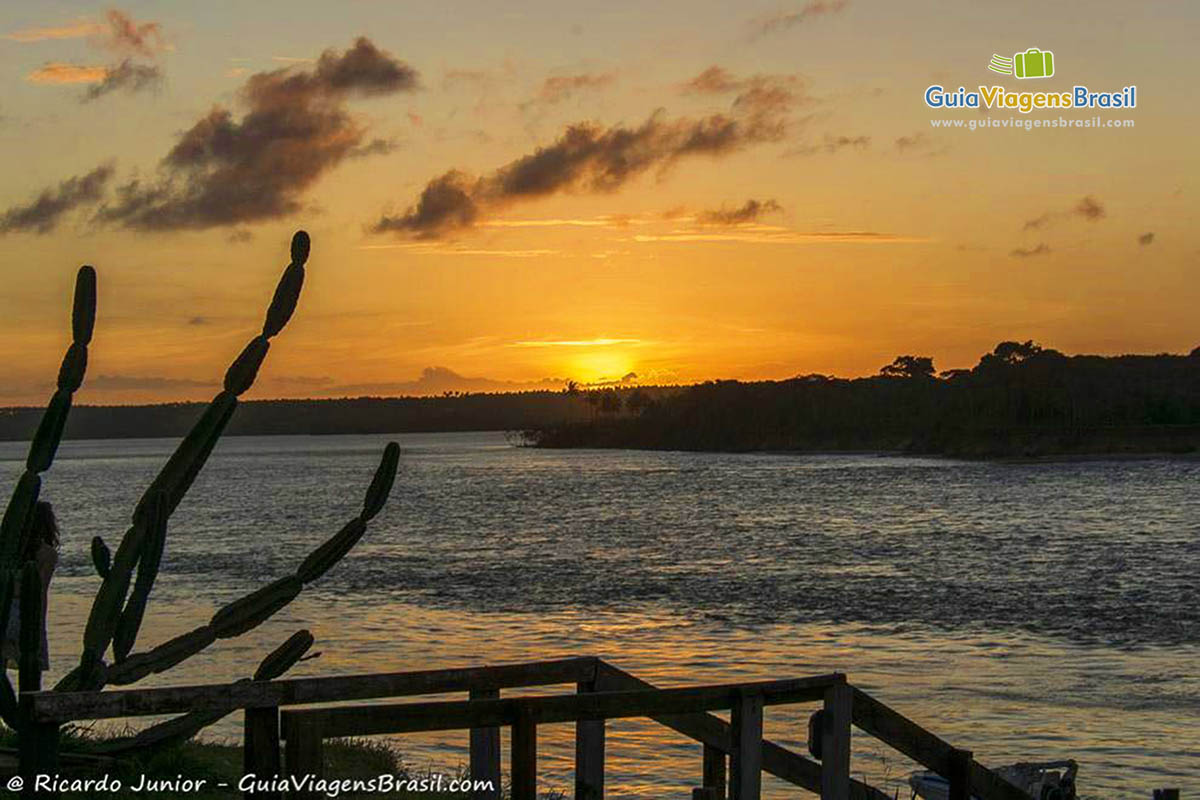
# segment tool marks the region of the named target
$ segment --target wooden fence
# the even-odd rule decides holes
[[[608,719],[647,717],[703,745],[696,796],[705,800],[759,800],[763,771],[829,800],[887,800],[885,793],[850,777],[851,725],[880,740],[950,781],[950,800],[1029,800],[1027,795],[975,761],[969,751],[957,749],[835,674],[786,680],[658,688],[599,659],[586,657],[497,666],[210,685],[75,693],[25,692],[20,699],[23,722],[20,772],[26,777],[26,794],[33,796],[33,776],[58,771],[57,731],[64,722],[139,717],[200,711],[214,713],[244,710],[244,772],[262,777],[324,775],[323,742],[331,738],[463,729],[469,731],[471,779],[491,782],[493,790],[475,792],[477,800],[498,798],[501,776],[500,727],[510,727],[511,800],[534,800],[537,794],[537,740],[539,725],[575,723],[575,799],[598,800],[604,797],[605,725]],[[822,755],[819,762],[763,738],[763,715],[770,706],[820,702],[819,730],[809,745]],[[294,706],[445,694],[467,693],[465,700],[362,704],[315,708]],[[572,684],[574,692],[544,696],[501,696],[502,690]],[[710,713],[729,710],[729,723]],[[281,798],[261,791],[255,797]]]

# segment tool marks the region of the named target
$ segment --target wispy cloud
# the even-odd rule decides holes
[[[57,40],[82,38],[99,34],[104,32],[106,26],[93,20],[82,18],[75,21],[56,26],[34,27],[11,32],[3,35],[3,39],[24,43],[31,43],[49,40]]]
[[[45,189],[29,203],[12,207],[0,214],[0,234],[27,232],[46,234],[56,229],[63,217],[78,207],[92,204],[99,200],[107,183],[113,174],[113,166],[107,163],[84,175],[72,177],[59,183],[57,187]]]
[[[754,20],[751,24],[752,36],[759,37],[788,30],[817,18],[839,13],[849,5],[848,0],[811,0],[798,9],[789,11],[780,11]]]
[[[1076,217],[1090,222],[1094,222],[1106,217],[1107,213],[1102,203],[1094,197],[1089,195],[1082,198],[1070,209],[1062,211],[1049,211],[1028,220],[1022,225],[1022,230],[1038,230],[1046,228],[1060,221]]]
[[[63,84],[87,84],[103,82],[109,73],[109,68],[104,66],[93,66],[56,62],[50,62],[34,70],[26,76],[26,80],[33,83],[58,85]]]
[[[732,208],[725,208],[703,211],[698,213],[696,218],[699,223],[705,225],[733,226],[756,222],[762,217],[782,210],[778,202],[772,199],[762,200],[750,199],[740,206]]]
[[[560,103],[583,91],[595,91],[607,88],[613,85],[616,80],[616,74],[611,72],[603,73],[584,73],[562,76],[552,76],[545,79],[535,97],[531,102],[549,105]]]
[[[130,59],[126,59],[115,67],[107,68],[103,79],[88,88],[82,98],[85,102],[97,99],[114,91],[136,92],[159,85],[163,78],[161,69],[155,65],[133,63]]]
[[[737,242],[775,244],[855,243],[876,244],[921,243],[928,239],[881,232],[857,231],[801,232],[774,226],[758,226],[750,229],[740,229],[729,232],[681,231],[658,235],[652,234],[639,234],[632,237],[635,242]]]
[[[511,343],[511,347],[530,348],[575,347],[601,347],[619,345],[638,345],[643,344],[643,340],[635,338],[592,338],[594,339],[570,340],[524,340]]]
[[[1016,248],[1010,251],[1010,256],[1018,258],[1027,258],[1047,255],[1051,253],[1051,249],[1046,243],[1041,243],[1031,248]]]
[[[872,137],[865,135],[859,135],[855,136],[826,134],[821,142],[797,146],[785,152],[784,156],[806,156],[820,154],[835,154],[844,150],[864,150],[868,148]]]
[[[1145,246],[1152,244],[1155,240],[1155,233],[1151,232],[1147,232],[1138,236],[1137,239],[1138,245]]]

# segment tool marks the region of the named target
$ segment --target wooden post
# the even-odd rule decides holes
[[[243,775],[256,775],[260,779],[271,779],[281,776],[280,732],[278,707],[245,708],[244,717],[244,756]],[[259,798],[263,800],[282,800],[282,793],[273,791],[258,792],[247,790],[244,794],[245,799]]]
[[[703,787],[712,791],[714,800],[725,800],[726,790],[726,757],[724,752],[706,743],[703,747]]]
[[[471,728],[470,733],[469,756],[470,776],[473,781],[491,781],[492,790],[475,789],[472,795],[472,800],[499,800],[501,789],[501,767],[500,730],[496,727],[488,728]],[[472,688],[469,693],[470,700],[498,699],[500,695],[499,689],[489,688]]]
[[[850,776],[850,742],[853,694],[851,689],[845,682],[843,676],[841,681],[826,690],[824,701],[824,713],[821,718],[822,752],[821,795],[822,800],[849,800]]]
[[[285,767],[287,775],[298,781],[304,781],[307,776],[311,776],[315,780],[323,777],[323,741],[319,725],[309,722],[302,724],[291,724],[286,731]],[[292,793],[292,799],[320,797],[319,793],[309,791],[299,790]]]
[[[41,691],[42,672],[41,657],[43,619],[41,579],[35,563],[30,560],[22,569],[19,589],[18,646],[18,687],[21,694]],[[21,719],[18,735],[18,749],[19,771],[24,781],[21,797],[56,796],[56,794],[35,791],[37,775],[51,775],[57,772],[58,762],[59,728],[57,723],[35,722],[28,702],[22,698],[19,715]]]
[[[1157,789],[1153,791],[1153,800],[1180,800],[1180,790],[1176,788],[1165,788],[1163,789]]]
[[[973,755],[971,751],[958,749],[954,749],[951,753],[950,760],[950,773],[947,777],[949,784],[948,800],[970,800],[971,796],[970,778]]]
[[[537,754],[537,733],[536,726],[529,711],[522,709],[512,727],[511,742],[511,800],[537,800],[537,785],[536,768]]]
[[[692,788],[692,800],[719,800],[715,790],[708,787],[702,788]]]
[[[605,749],[606,722],[603,718],[596,720],[580,720],[576,722],[575,743],[575,800],[603,800],[604,795]],[[577,693],[589,693],[595,691],[594,682],[588,681],[577,683]]]
[[[732,708],[731,719],[732,748],[730,755],[730,800],[761,800],[761,786],[763,721],[763,698],[761,694],[746,694],[738,698]]]

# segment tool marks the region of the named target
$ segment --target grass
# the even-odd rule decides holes
[[[98,779],[107,771],[109,786],[65,787],[63,793],[78,798],[117,800],[151,797],[223,798],[241,795],[237,785],[243,774],[243,752],[240,744],[194,740],[183,744],[122,758],[107,768],[94,766],[62,769],[61,776],[64,780]],[[367,780],[391,774],[404,782],[435,778],[437,772],[414,770],[406,765],[398,749],[390,741],[379,739],[342,739],[325,743],[325,776],[329,779]],[[64,728],[60,746],[64,754],[93,755],[107,737],[84,727],[70,726]],[[410,791],[404,788],[386,794],[399,800],[461,800],[469,795],[465,792]],[[174,788],[169,785],[150,792],[142,781],[177,781],[181,779],[196,781],[191,787]],[[380,794],[347,788],[336,795],[340,798],[378,798]],[[0,747],[16,748],[16,735],[5,729],[0,734]],[[447,780],[467,777],[464,770],[442,772]],[[543,794],[545,800],[561,800],[566,796],[556,791]],[[114,781],[120,781],[120,790],[111,788]],[[508,797],[507,786],[502,795]]]

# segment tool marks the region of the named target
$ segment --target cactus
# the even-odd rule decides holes
[[[87,364],[87,348],[93,334],[96,311],[96,273],[92,267],[86,265],[77,270],[72,311],[72,343],[65,354],[59,373],[56,388],[31,443],[25,470],[19,479],[0,523],[0,601],[0,631],[7,629],[12,599],[16,589],[19,556],[25,550],[31,512],[39,497],[41,485],[40,475],[51,467],[70,411],[73,393],[82,384]],[[15,702],[10,705],[9,698],[15,696],[6,672],[0,678],[0,715],[10,727],[16,727]]]
[[[396,477],[399,447],[390,442],[365,494],[360,513],[305,558],[295,571],[217,610],[210,622],[141,653],[132,653],[164,553],[170,518],[200,473],[236,409],[239,396],[251,388],[270,349],[270,339],[282,331],[295,312],[304,281],[311,240],[300,230],[291,241],[291,261],[279,280],[259,335],[253,337],[229,366],[222,387],[135,505],[130,525],[112,553],[99,535],[91,540],[91,558],[101,582],[88,617],[79,665],[55,685],[55,691],[98,690],[109,684],[127,685],[170,669],[221,639],[239,636],[265,622],[344,557],[364,535],[369,521],[383,509]],[[57,386],[30,449],[26,470],[19,479],[0,526],[0,624],[5,622],[16,585],[16,557],[24,549],[30,513],[40,494],[41,474],[51,466],[70,410],[73,392],[82,384],[95,318],[95,272],[84,266],[77,277],[72,328],[74,337],[60,368]],[[224,714],[188,714],[154,726],[105,748],[117,753],[186,739]],[[273,680],[306,656],[314,641],[310,632],[301,630],[265,657],[254,674],[254,680]],[[40,656],[40,598],[29,595],[37,571],[29,564],[22,587],[22,652],[28,660]],[[0,684],[0,712],[11,725],[17,720],[17,699],[6,677]],[[109,665],[104,658],[111,645],[115,663]]]
[[[318,547],[304,559],[296,571],[240,598],[218,610],[208,624],[173,639],[145,653],[130,655],[121,662],[107,668],[106,682],[113,685],[129,685],[153,673],[160,673],[202,651],[219,638],[232,638],[243,634],[264,622],[292,601],[301,590],[345,556],[363,534],[367,525],[361,517],[355,517],[336,534]],[[387,445],[375,473],[367,496],[385,500],[390,492],[398,466],[399,448],[394,442]],[[83,685],[71,673],[56,689],[65,691]],[[314,564],[321,566],[319,572],[314,571]]]
[[[128,597],[133,570],[147,551],[146,539],[151,538],[150,504],[161,497],[165,500],[165,515],[168,519],[185,495],[207,460],[236,407],[238,396],[250,388],[269,347],[268,332],[279,332],[297,305],[310,244],[308,234],[299,230],[292,239],[292,260],[277,287],[271,306],[276,324],[271,324],[270,314],[263,334],[252,339],[231,365],[225,377],[224,390],[218,394],[151,484],[135,509],[132,524],[119,545],[108,574],[104,579],[93,603],[84,634],[84,650],[100,659],[113,641],[120,621],[125,620],[120,641],[113,650],[119,662],[127,655],[136,639],[158,565],[138,574],[145,590]]]
[[[124,753],[135,752],[143,755],[152,748],[161,748],[189,740],[203,729],[228,715],[229,711],[189,712],[188,713],[151,726],[134,735],[106,741],[97,748],[98,753],[106,755],[120,755]],[[281,676],[301,660],[306,660],[305,655],[315,641],[312,634],[305,629],[297,632],[263,659],[253,676],[254,681],[273,680]],[[236,683],[243,683],[248,679],[241,679]]]

